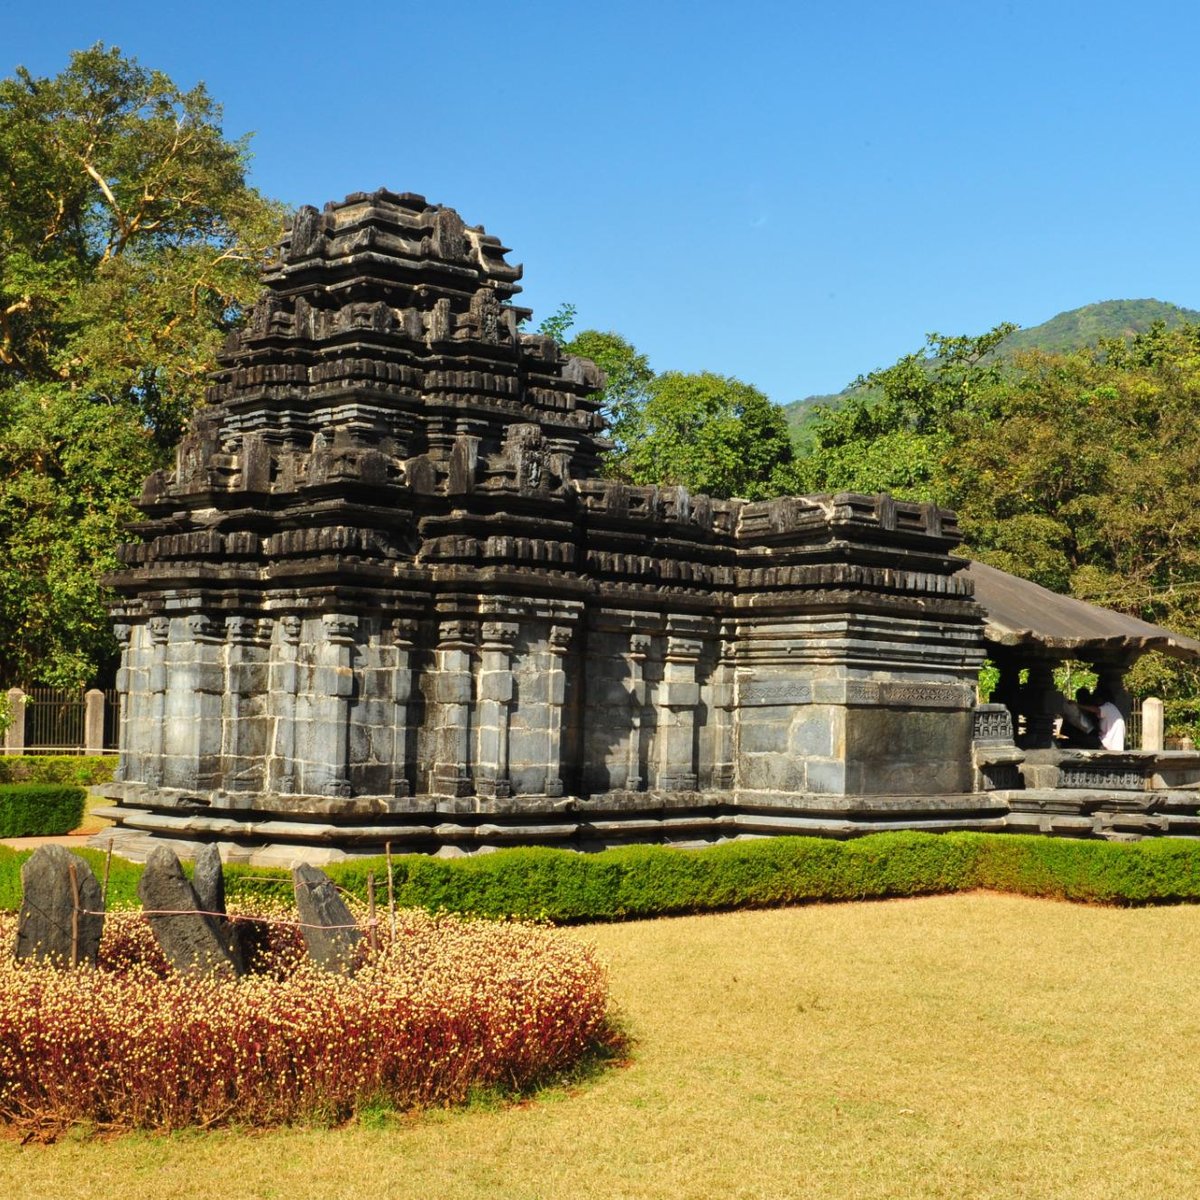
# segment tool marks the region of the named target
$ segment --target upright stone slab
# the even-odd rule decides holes
[[[247,947],[243,945],[242,924],[231,921],[227,915],[224,880],[220,854],[215,844],[209,843],[197,850],[193,863],[192,885],[198,897],[200,910],[210,915],[220,936],[237,964],[239,973],[247,972]]]
[[[292,871],[294,891],[305,944],[311,958],[325,970],[347,974],[353,973],[356,948],[362,936],[350,910],[338,894],[335,885],[324,872],[308,864],[299,864]]]
[[[156,846],[150,851],[138,889],[152,931],[170,962],[179,972],[234,977],[240,973],[238,962],[215,919],[201,915],[204,906],[196,891],[184,875],[177,856],[166,846]]]
[[[19,915],[15,955],[17,959],[30,959],[59,966],[96,965],[103,925],[101,888],[87,862],[58,845],[43,845],[37,849],[21,868],[23,897]],[[75,895],[70,876],[72,866],[75,872],[79,912],[77,922],[73,922]]]
[[[192,885],[195,891],[202,911],[224,915],[226,911],[224,881],[220,854],[215,845],[209,843],[198,849],[194,859]]]

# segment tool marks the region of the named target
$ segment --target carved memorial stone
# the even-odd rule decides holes
[[[199,896],[184,874],[177,856],[167,846],[157,845],[150,850],[143,873],[138,884],[138,892],[152,931],[171,964],[180,972],[230,977],[240,974],[239,965],[216,919],[206,915]]]
[[[37,848],[21,868],[23,896],[19,913],[15,957],[59,966],[96,965],[103,928],[102,896],[100,886],[87,862],[59,845],[47,844]]]
[[[192,886],[196,893],[200,911],[210,916],[220,937],[237,965],[239,973],[245,973],[250,954],[243,953],[243,941],[253,941],[257,931],[250,928],[255,922],[243,922],[236,924],[227,917],[224,878],[220,854],[216,846],[210,843],[198,848],[193,863]]]
[[[309,956],[323,969],[337,973],[350,974],[354,971],[356,951],[361,935],[353,916],[330,878],[317,868],[307,864],[298,864],[292,871],[294,893],[303,937]]]

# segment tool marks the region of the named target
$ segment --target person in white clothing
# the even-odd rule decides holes
[[[1098,717],[1101,748],[1112,751],[1123,751],[1125,747],[1125,722],[1122,714],[1115,704],[1107,697],[1098,696]]]
[[[1092,695],[1085,689],[1080,689],[1077,698],[1078,707],[1088,713],[1094,715],[1098,725],[1097,734],[1099,748],[1112,751],[1123,751],[1125,747],[1125,720],[1120,710],[1106,693],[1099,691]]]

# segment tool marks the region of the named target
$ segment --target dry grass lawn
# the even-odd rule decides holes
[[[966,896],[754,912],[587,928],[578,934],[593,940],[611,964],[613,989],[638,1044],[631,1066],[609,1072],[572,1095],[555,1091],[526,1106],[423,1115],[380,1128],[67,1141],[53,1147],[0,1144],[0,1195],[101,1197],[354,1198],[825,1197],[1070,1198],[1200,1196],[1200,955],[1200,908],[1113,911],[976,893]]]

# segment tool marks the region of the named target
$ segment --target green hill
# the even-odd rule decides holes
[[[1063,353],[1093,345],[1103,338],[1122,337],[1127,339],[1147,330],[1156,321],[1163,321],[1169,328],[1184,323],[1200,322],[1200,312],[1153,299],[1103,301],[1061,313],[1037,326],[1019,330],[1006,338],[997,352],[1006,356],[1022,351],[1039,350],[1051,353]],[[810,396],[783,406],[793,437],[803,446],[817,406],[839,407],[849,392],[848,388],[837,394]]]

